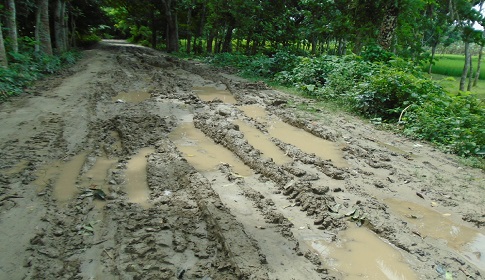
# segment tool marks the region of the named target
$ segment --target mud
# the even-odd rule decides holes
[[[485,173],[460,165],[458,158],[439,152],[431,146],[391,134],[350,116],[326,111],[309,100],[274,90],[261,82],[253,83],[195,61],[183,61],[153,50],[116,41],[105,41],[96,48],[84,52],[84,58],[75,66],[62,74],[37,82],[22,96],[0,105],[0,235],[0,279],[447,279],[483,279],[485,275],[484,221],[485,205]]]

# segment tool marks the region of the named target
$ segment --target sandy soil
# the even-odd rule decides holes
[[[27,90],[27,94],[0,105],[0,279],[485,279],[485,173],[462,166],[455,157],[441,153],[428,145],[397,136],[347,115],[324,111],[308,100],[273,90],[263,83],[253,83],[194,61],[182,61],[156,51],[118,41],[107,41],[84,53],[84,58],[74,67],[37,83]]]

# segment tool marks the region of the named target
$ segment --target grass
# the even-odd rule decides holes
[[[434,74],[444,75],[447,76],[460,77],[462,73],[464,65],[464,55],[442,54],[444,55],[437,55],[436,58],[435,65],[433,65],[432,72]],[[478,62],[478,56],[473,56],[472,61],[472,65],[475,70]],[[480,79],[485,80],[485,67],[481,67],[480,75]],[[422,68],[427,71],[429,67],[429,63]],[[485,57],[482,60],[484,63]]]
[[[431,76],[434,81],[440,85],[447,91],[452,94],[460,94],[459,90],[459,86],[460,78],[456,77],[449,76],[436,74],[432,74]],[[479,99],[485,100],[485,80],[479,80],[477,84],[477,86],[473,87],[471,91],[472,94],[476,94]]]

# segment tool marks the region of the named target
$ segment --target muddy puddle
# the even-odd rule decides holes
[[[155,149],[151,147],[141,148],[138,153],[129,160],[126,167],[125,176],[126,184],[125,189],[129,202],[140,204],[143,208],[150,208],[149,196],[150,198],[150,190],[148,186],[147,177],[147,156],[154,153]]]
[[[200,87],[193,87],[193,91],[197,94],[200,99],[207,102],[212,101],[216,99],[218,99],[225,103],[232,104],[238,103],[237,102],[233,95],[227,90],[222,90],[215,87],[207,86],[202,86]]]
[[[57,162],[53,164],[46,170],[46,173],[49,177],[49,174],[59,174],[54,184],[53,192],[52,193],[55,199],[60,203],[65,203],[79,194],[79,190],[77,186],[77,178],[85,162],[87,153],[85,152],[72,157],[69,161],[65,162]]]
[[[448,218],[451,215],[447,213],[441,213],[414,203],[405,201],[401,201],[393,199],[387,199],[385,204],[389,205],[390,209],[401,216],[415,228],[415,232],[419,234],[424,238],[429,237],[437,239],[445,240],[448,246],[456,250],[470,261],[483,270],[485,270],[485,235],[474,229],[457,224]]]
[[[418,279],[418,277],[404,259],[400,252],[392,246],[382,240],[374,233],[363,227],[352,226],[340,233],[336,242],[329,243],[323,240],[311,240],[311,247],[325,260],[326,264],[334,270],[339,272],[344,277],[341,279],[352,280],[368,279],[379,280],[409,280]]]
[[[183,154],[183,155],[192,166],[200,172],[214,171],[222,163],[227,163],[232,166],[233,170],[241,176],[248,176],[252,175],[252,170],[240,160],[231,152],[222,146],[215,143],[201,131],[196,128],[192,122],[183,122],[176,129],[172,131],[169,137]]]
[[[275,163],[281,165],[288,163],[293,160],[289,157],[271,141],[269,136],[262,133],[262,132],[240,120],[237,120],[233,123],[239,126],[239,130],[244,133],[244,137],[249,143],[251,145],[262,152],[264,157],[268,158],[272,158]]]
[[[348,167],[348,164],[343,157],[343,153],[335,143],[318,137],[302,129],[297,128],[282,121],[277,118],[268,115],[264,108],[256,105],[247,105],[238,107],[245,113],[245,115],[256,120],[267,124],[270,136],[274,137],[284,142],[295,146],[304,152],[310,154],[314,154],[322,159],[331,160],[334,165],[338,167]]]
[[[108,193],[108,189],[107,185],[108,185],[107,179],[109,175],[110,169],[114,168],[116,163],[118,162],[118,159],[110,159],[105,156],[97,158],[93,166],[84,174],[85,180],[84,188],[87,189],[89,188],[93,190],[96,189],[102,190],[104,193]],[[105,203],[105,201],[97,199],[94,201],[96,208],[101,208]]]
[[[121,92],[117,95],[113,97],[112,96],[112,101],[115,101],[131,103],[140,103],[144,101],[149,99],[151,97],[150,93],[149,93],[145,91],[134,91],[132,92]]]

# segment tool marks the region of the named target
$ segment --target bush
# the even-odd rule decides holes
[[[0,100],[3,101],[10,96],[20,94],[25,86],[47,74],[51,74],[62,69],[63,66],[75,64],[74,63],[80,56],[79,52],[75,51],[66,52],[58,56],[49,56],[36,53],[29,49],[29,52],[19,53],[9,53],[9,68],[0,68]]]

